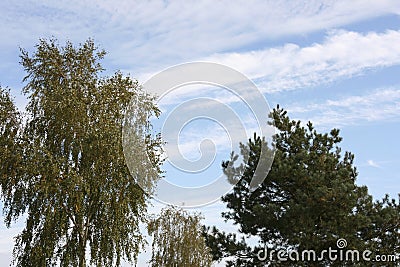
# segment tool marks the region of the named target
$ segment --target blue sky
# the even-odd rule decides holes
[[[62,43],[67,40],[80,44],[90,37],[102,48],[108,52],[103,63],[109,73],[120,70],[143,83],[154,74],[170,66],[191,61],[209,61],[227,65],[243,73],[255,83],[273,108],[277,103],[288,110],[291,117],[306,121],[311,119],[319,130],[326,131],[334,127],[340,128],[343,139],[342,148],[355,153],[355,161],[359,174],[357,183],[367,185],[371,194],[377,199],[388,193],[395,198],[400,191],[400,156],[398,139],[400,116],[400,4],[397,0],[369,1],[365,0],[343,1],[236,1],[200,1],[198,3],[179,1],[11,1],[0,1],[0,60],[0,85],[11,87],[18,107],[23,108],[26,102],[25,97],[20,94],[24,72],[19,63],[19,46],[31,52],[39,38],[56,37]],[[198,152],[198,143],[206,137],[214,141],[217,151],[211,172],[215,174],[222,159],[227,159],[233,144],[225,144],[223,127],[209,121],[204,124],[197,122],[182,130],[181,145],[182,153],[195,159]],[[13,244],[12,238],[22,227],[20,222],[10,229],[0,226],[0,266],[8,266]],[[225,102],[230,96],[218,89],[209,92],[204,89],[197,95],[182,89],[171,96],[165,107],[177,105],[189,97],[209,97]],[[204,214],[206,223],[224,226],[220,214],[224,206],[218,202],[199,209]],[[245,117],[239,102],[232,100],[228,104]],[[175,169],[166,166],[168,179],[173,179]],[[197,179],[207,181],[209,173],[198,174]],[[146,254],[141,257],[140,266],[145,266]],[[253,126],[249,123],[246,127],[250,135]],[[155,203],[154,212],[162,206]]]

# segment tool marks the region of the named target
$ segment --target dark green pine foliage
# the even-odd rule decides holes
[[[246,245],[245,239],[240,239],[234,234],[227,234],[213,227],[204,228],[207,243],[212,250],[215,260],[228,259],[227,266],[264,266],[268,263],[272,266],[370,266],[369,262],[334,261],[325,255],[318,261],[277,261],[276,254],[272,260],[258,261],[257,252],[266,245],[271,249],[289,251],[294,249],[298,251],[314,250],[319,258],[322,251],[330,248],[337,249],[337,239],[344,238],[347,242],[347,249],[356,249],[362,252],[368,248],[375,254],[384,253],[388,254],[399,253],[400,232],[399,228],[400,216],[398,202],[386,198],[381,202],[374,203],[365,186],[359,186],[355,184],[357,173],[353,165],[354,155],[348,152],[342,153],[339,144],[342,140],[336,128],[327,133],[318,133],[310,122],[304,127],[300,121],[290,120],[286,112],[278,106],[270,115],[277,132],[273,139],[273,144],[276,149],[273,165],[264,182],[254,192],[249,186],[261,154],[261,148],[267,148],[268,156],[272,153],[263,139],[255,135],[247,144],[241,144],[241,155],[247,160],[238,167],[233,166],[237,156],[232,154],[231,160],[222,163],[222,167],[229,180],[238,182],[230,193],[226,194],[222,199],[226,204],[229,211],[222,213],[224,219],[233,221],[239,228],[240,233],[246,237],[256,237],[259,241],[259,245],[255,246]]]

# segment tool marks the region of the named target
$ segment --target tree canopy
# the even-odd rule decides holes
[[[190,214],[186,211],[173,207],[168,207],[163,209],[158,216],[153,216],[148,225],[148,232],[153,237],[152,248],[152,257],[150,262],[151,266],[158,267],[175,267],[179,266],[186,267],[210,267],[212,262],[212,257],[209,248],[205,245],[205,240],[202,234],[202,225],[200,224],[201,216],[198,214]]]
[[[18,137],[21,131],[21,115],[16,108],[8,89],[0,87],[0,165],[1,187],[4,188],[11,178],[16,175],[17,166],[21,166],[21,154]],[[12,192],[0,192],[3,194],[8,194]],[[7,189],[11,191],[11,188]]]
[[[89,262],[97,266],[119,266],[122,259],[134,263],[144,239],[139,230],[139,223],[144,220],[148,195],[138,186],[137,179],[145,177],[157,180],[160,175],[158,149],[160,142],[159,136],[150,135],[149,116],[158,115],[159,111],[153,103],[153,98],[141,90],[138,82],[117,72],[111,76],[102,75],[103,68],[100,63],[106,52],[97,48],[91,39],[75,47],[70,41],[64,46],[59,46],[56,40],[40,40],[33,54],[21,49],[21,64],[26,72],[24,92],[29,99],[23,125],[7,94],[2,91],[1,106],[1,142],[8,145],[1,147],[1,193],[4,203],[5,222],[8,226],[19,217],[26,216],[25,229],[17,236],[13,254],[15,266],[85,266]],[[122,142],[122,126],[134,119],[137,128],[132,130],[144,145],[144,149],[136,151],[138,158],[151,157],[152,165],[144,168],[139,163],[140,172],[130,172],[125,161]],[[137,118],[124,119],[124,113],[128,105],[136,110]]]
[[[330,247],[337,248],[337,239],[345,239],[348,248],[362,251],[368,249],[375,253],[400,254],[400,212],[399,203],[386,197],[381,201],[374,202],[366,187],[356,185],[357,170],[353,165],[354,155],[349,152],[342,153],[339,144],[342,140],[336,128],[327,133],[318,133],[310,121],[305,126],[299,121],[291,120],[285,111],[278,106],[270,115],[277,132],[273,138],[273,146],[276,148],[274,162],[264,182],[254,191],[249,186],[261,154],[261,147],[269,149],[264,139],[256,135],[246,144],[241,144],[241,155],[247,160],[238,167],[234,165],[237,156],[232,155],[231,159],[222,163],[223,170],[230,181],[238,181],[233,190],[222,198],[229,210],[222,214],[223,218],[231,221],[238,226],[243,239],[236,235],[222,232],[215,227],[204,228],[207,243],[213,251],[214,260],[229,259],[226,266],[263,266],[267,264],[274,266],[328,266],[357,265],[357,262],[342,262],[334,261],[325,256],[319,261],[302,262],[280,261],[276,258],[261,260],[256,254],[266,246],[271,250],[297,251],[314,250],[318,256]],[[245,240],[250,237],[258,239],[258,245],[249,245]],[[369,265],[364,262],[362,266]]]

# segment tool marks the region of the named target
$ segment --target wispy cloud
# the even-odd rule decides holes
[[[375,167],[376,168],[380,168],[381,166],[371,159],[367,161],[368,166]]]
[[[329,33],[323,42],[304,47],[294,44],[287,44],[281,47],[271,48],[255,51],[239,53],[216,54],[207,59],[234,67],[256,81],[257,85],[265,92],[276,92],[301,88],[332,82],[338,79],[348,78],[355,75],[359,75],[370,69],[385,67],[400,64],[400,31],[390,30],[383,33],[372,32],[365,34],[342,30],[336,30]]]
[[[1,16],[0,21],[2,25],[0,32],[4,38],[0,48],[19,45],[26,46],[37,42],[37,38],[54,36],[62,40],[82,41],[91,36],[95,38],[103,47],[112,52],[109,56],[116,66],[142,73],[185,61],[202,58],[212,53],[221,53],[245,47],[252,44],[285,36],[306,34],[310,32],[340,27],[350,23],[389,14],[399,14],[400,6],[396,0],[369,1],[358,0],[352,1],[243,1],[232,3],[228,1],[202,1],[198,3],[177,1],[161,1],[141,2],[125,0],[115,2],[99,1],[35,1],[31,0],[23,3],[4,1],[0,3]]]
[[[396,88],[380,88],[363,95],[351,96],[340,99],[330,100],[320,103],[312,103],[296,106],[296,104],[288,108],[289,112],[296,114],[296,116],[302,118],[306,117],[315,124],[324,127],[338,127],[376,121],[381,121],[400,120],[400,89]]]
[[[370,70],[400,64],[400,47],[396,44],[400,43],[400,31],[389,30],[383,33],[377,33],[373,32],[366,34],[340,30],[330,33],[323,42],[304,47],[291,44],[276,48],[269,48],[264,50],[242,53],[216,54],[208,59],[234,67],[256,80],[260,89],[266,92],[278,92],[286,90],[292,90],[314,85],[319,85],[341,79],[349,78],[355,75],[361,75]],[[333,127],[340,127],[345,125],[368,121],[399,119],[400,111],[400,91],[396,88],[380,88],[366,94],[349,96],[345,98],[327,100],[322,103],[314,103],[287,107],[289,111],[301,114],[308,114],[307,120],[310,119],[317,124]],[[233,97],[229,92],[216,88],[205,91],[207,96],[225,104],[230,104],[241,101],[238,97]],[[193,98],[196,94],[201,95],[201,91],[196,86],[191,90],[180,90],[167,100],[167,104],[178,103],[188,97]],[[209,106],[205,107],[195,106],[195,109],[210,108]]]

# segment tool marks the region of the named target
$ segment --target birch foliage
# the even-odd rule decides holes
[[[91,39],[76,47],[68,41],[65,46],[60,46],[56,40],[40,40],[33,54],[21,49],[21,64],[26,72],[24,92],[29,100],[26,110],[25,124],[18,138],[19,149],[14,148],[19,164],[14,166],[12,171],[2,165],[1,190],[7,227],[11,225],[12,221],[22,216],[27,216],[24,230],[17,236],[13,253],[15,266],[86,266],[90,263],[96,266],[119,266],[122,258],[134,264],[143,241],[138,225],[144,220],[147,196],[137,183],[138,175],[156,181],[160,176],[158,152],[160,142],[159,136],[150,135],[151,126],[149,122],[150,116],[159,114],[159,110],[154,105],[151,97],[141,90],[138,82],[117,72],[110,76],[102,76],[103,68],[100,62],[106,53],[97,48]],[[137,150],[137,158],[147,158],[150,154],[152,165],[135,163],[140,172],[135,172],[134,164],[129,171],[124,156],[122,142],[122,126],[134,119],[137,127],[135,137],[140,139],[144,149]],[[130,107],[136,107],[134,114],[140,114],[135,118],[124,119],[124,112],[130,102]],[[8,157],[5,161],[10,167],[12,157]]]

